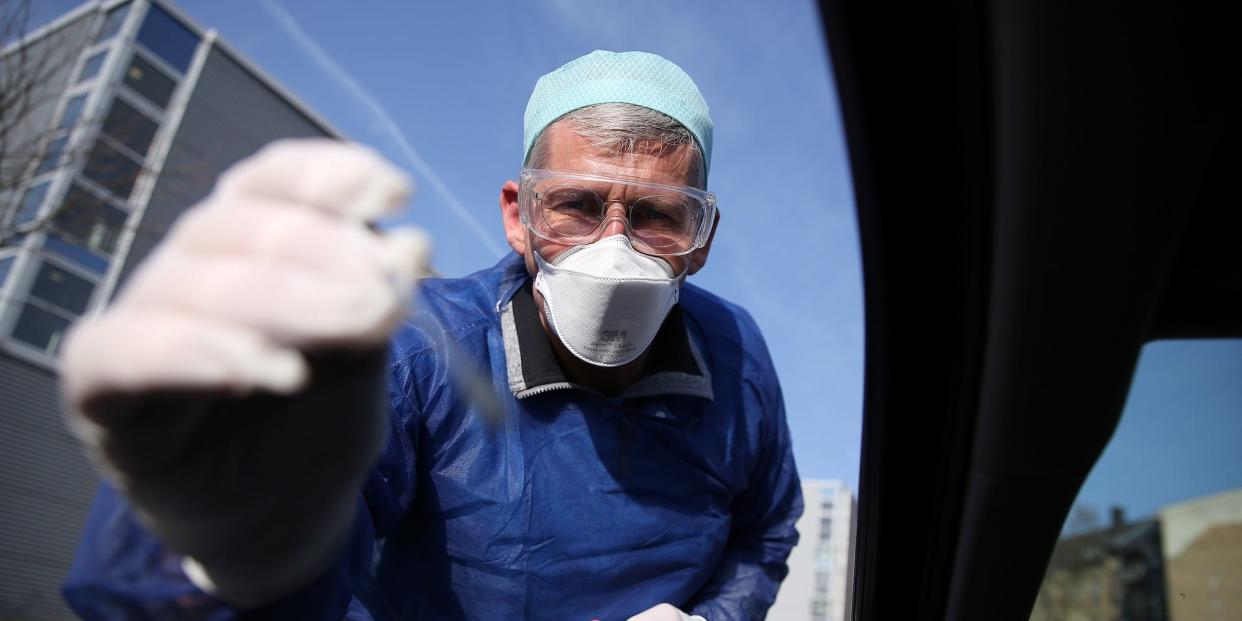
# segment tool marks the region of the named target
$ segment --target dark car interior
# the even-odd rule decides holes
[[[1157,338],[1242,337],[1242,203],[1239,199],[1242,52],[1222,12],[1173,2],[969,2],[896,5],[846,0],[823,0],[820,7],[846,131],[861,236],[866,314],[864,419],[854,597],[854,619],[1028,619],[1059,532],[1079,489],[1116,428],[1142,345]]]

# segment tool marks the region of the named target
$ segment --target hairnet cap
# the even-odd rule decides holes
[[[713,127],[707,104],[691,78],[677,65],[658,55],[642,52],[612,52],[598,50],[573,60],[543,76],[537,82],[527,105],[524,122],[524,160],[528,156],[537,137],[551,123],[565,114],[586,106],[604,103],[628,103],[648,108],[668,115],[686,127],[696,139],[703,153],[705,169],[710,169]]]

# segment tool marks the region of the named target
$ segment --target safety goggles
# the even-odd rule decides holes
[[[586,245],[599,239],[607,221],[616,217],[609,215],[611,206],[615,204],[624,206],[626,232],[635,249],[646,254],[661,256],[685,255],[707,244],[715,214],[715,196],[709,192],[690,187],[652,183],[630,178],[538,169],[523,169],[520,178],[519,206],[522,222],[539,238],[566,245]],[[615,185],[627,186],[628,201],[609,200]]]

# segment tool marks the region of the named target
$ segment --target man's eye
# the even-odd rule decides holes
[[[593,214],[598,211],[598,202],[593,195],[579,190],[564,189],[555,191],[549,195],[546,205],[553,210],[560,213],[577,215],[588,214]]]
[[[670,215],[662,211],[652,208],[643,209],[641,215],[644,219],[655,221],[667,221],[672,219]]]
[[[685,210],[677,205],[671,204],[649,203],[641,203],[635,207],[637,219],[646,221],[653,224],[670,225],[675,224],[679,224],[685,220]]]

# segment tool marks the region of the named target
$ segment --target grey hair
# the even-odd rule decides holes
[[[572,122],[572,132],[588,141],[593,147],[621,154],[634,153],[652,145],[664,145],[665,148],[689,144],[698,163],[701,184],[705,183],[706,176],[705,163],[701,149],[693,134],[681,123],[669,116],[655,110],[629,103],[602,103],[588,106],[571,111],[551,123],[548,127],[565,122]],[[539,169],[545,165],[550,155],[544,139],[548,134],[546,127],[532,144],[525,166]]]

